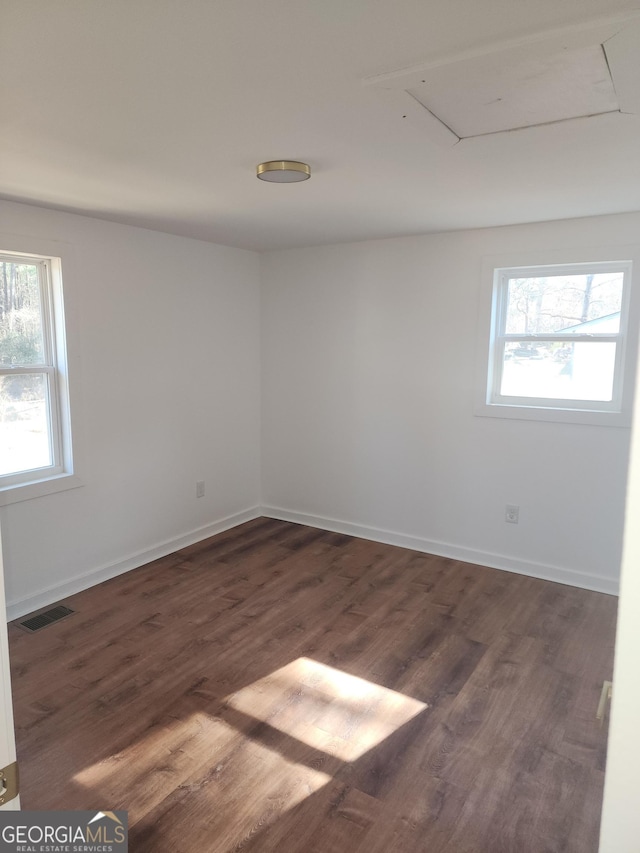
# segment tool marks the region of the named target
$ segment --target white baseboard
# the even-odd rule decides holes
[[[11,621],[67,597],[107,580],[122,574],[229,529],[261,516],[261,508],[256,506],[235,514],[228,516],[179,536],[162,542],[150,548],[139,551],[121,560],[94,569],[57,584],[52,585],[28,596],[7,602],[7,620]]]
[[[298,523],[321,529],[406,548],[471,563],[613,595],[619,595],[619,583],[614,579],[550,565],[522,560],[508,556],[481,551],[377,528],[308,514],[271,506],[262,506],[261,515],[271,518]]]
[[[257,506],[223,518],[184,534],[128,556],[122,560],[92,569],[63,582],[46,587],[28,596],[7,602],[7,620],[11,621],[107,580],[260,516],[287,521],[431,554],[609,594],[618,595],[619,587],[618,582],[610,578],[476,550],[395,532],[270,506]]]

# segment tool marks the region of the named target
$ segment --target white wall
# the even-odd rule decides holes
[[[640,633],[638,619],[640,611],[640,527],[637,522],[640,515],[640,381],[637,381],[634,422],[627,498],[620,600],[618,617],[611,717],[599,853],[636,853],[640,848],[640,810],[638,806],[638,769],[640,765],[640,738],[638,734],[638,723],[640,719],[640,679],[638,675],[640,655]]]
[[[617,590],[629,437],[628,429],[474,417],[474,394],[483,256],[538,252],[566,250],[566,261],[587,260],[593,247],[611,248],[612,258],[640,243],[640,215],[635,214],[267,253],[262,256],[263,502],[265,513],[456,557],[610,592]],[[516,526],[503,522],[506,503],[520,505],[520,523]]]
[[[80,488],[4,507],[0,512],[3,535],[7,596],[11,617],[23,613],[229,525],[259,513],[259,340],[260,304],[258,256],[253,253],[24,205],[0,203],[0,232],[70,244],[75,263],[63,270],[75,441],[81,451]],[[206,497],[195,499],[195,480],[206,480]]]
[[[483,256],[538,249],[582,254],[593,246],[627,246],[640,240],[640,214],[270,253],[263,256],[261,271],[255,254],[87,218],[12,203],[0,203],[0,231],[70,245],[76,260],[65,278],[75,441],[82,451],[82,487],[1,508],[7,592],[12,617],[259,513],[261,435],[264,512],[466,559],[610,591],[617,590],[629,430],[479,418],[472,413]],[[506,502],[521,505],[520,525],[506,525],[502,519]],[[206,497],[194,498],[197,479],[207,481]]]

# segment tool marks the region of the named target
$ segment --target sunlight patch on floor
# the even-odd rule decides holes
[[[198,712],[185,719],[156,729],[130,747],[77,773],[74,781],[98,794],[100,803],[128,810],[131,824],[157,806],[176,789],[209,804],[214,801],[223,814],[228,808],[247,813],[238,817],[239,823],[262,816],[270,801],[276,798],[286,812],[327,783],[332,777],[317,769],[297,762],[279,753],[276,749],[249,738],[221,718]],[[245,785],[247,791],[260,791],[262,796],[250,798],[239,807]]]
[[[131,746],[78,772],[73,778],[106,808],[128,810],[131,826],[138,820],[158,822],[158,830],[170,834],[172,828],[164,826],[163,814],[173,801],[188,798],[193,815],[206,820],[213,838],[217,828],[229,832],[229,813],[234,813],[233,834],[238,845],[259,826],[263,828],[329,783],[345,762],[355,761],[427,708],[424,703],[308,658],[300,658],[224,698],[211,715],[201,710],[183,719],[166,718]]]
[[[397,692],[306,657],[302,657],[227,697],[225,701],[232,708],[259,719],[295,739],[349,762],[357,759],[427,708],[426,704]]]

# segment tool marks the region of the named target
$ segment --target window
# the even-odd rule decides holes
[[[56,258],[22,255],[0,252],[0,491],[71,475],[71,450],[66,372],[66,360],[60,260]]]
[[[496,268],[493,272],[493,291],[490,340],[484,411],[478,413],[519,417],[538,417],[545,412],[556,413],[552,419],[605,423],[623,411],[623,377],[631,267],[631,262],[600,262],[574,265]],[[577,413],[597,414],[595,419],[584,418]],[[568,417],[560,417],[559,413],[574,413]]]

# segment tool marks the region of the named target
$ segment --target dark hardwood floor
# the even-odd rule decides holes
[[[77,613],[30,636],[11,624],[10,643],[23,809],[128,809],[131,851],[143,853],[271,853],[596,853],[605,761],[606,729],[594,719],[603,681],[611,678],[616,602],[613,597],[273,520],[258,519],[65,600]]]

